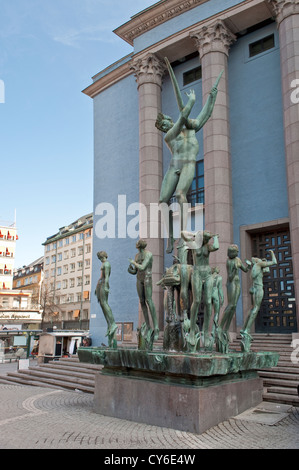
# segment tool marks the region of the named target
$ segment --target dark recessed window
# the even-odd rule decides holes
[[[183,76],[183,85],[185,86],[193,82],[202,78],[202,70],[201,66],[199,66],[184,73]]]
[[[274,34],[272,34],[257,41],[253,43],[249,44],[249,57],[253,57],[272,48],[276,47],[275,46]]]

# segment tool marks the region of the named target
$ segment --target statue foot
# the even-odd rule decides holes
[[[246,331],[241,329],[240,334],[242,338],[241,343],[241,348],[242,352],[249,352],[251,347],[252,340],[252,336]]]
[[[106,336],[113,336],[113,335],[116,331],[118,327],[117,327],[116,323],[112,323],[112,326],[111,324],[107,331]]]

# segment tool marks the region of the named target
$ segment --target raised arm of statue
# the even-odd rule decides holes
[[[189,94],[187,94],[188,98],[188,102],[185,107],[181,110],[180,115],[178,119],[171,129],[170,128],[166,134],[165,139],[166,143],[171,141],[177,137],[180,133],[181,132],[183,127],[186,123],[186,121],[190,113],[195,102],[195,94],[193,90],[190,90]]]
[[[129,260],[132,265],[136,267],[139,271],[145,271],[149,266],[152,258],[152,254],[149,252],[147,252],[143,261],[142,264],[137,263],[136,261],[130,258]]]
[[[208,248],[210,252],[217,251],[219,248],[219,236],[218,234],[213,236],[213,243],[208,245]]]
[[[260,267],[263,268],[274,265],[275,264],[277,264],[277,260],[275,256],[273,251],[271,250],[269,250],[271,255],[271,261],[267,261],[261,260],[263,261],[259,262]]]
[[[198,132],[205,124],[208,121],[212,114],[216,100],[217,95],[218,91],[218,85],[220,80],[223,73],[223,71],[221,71],[221,72],[216,80],[216,81],[210,92],[207,100],[199,115],[198,115],[196,119],[189,119],[187,128],[191,128],[195,130],[195,132]]]
[[[188,129],[193,129],[197,132],[201,129],[211,116],[215,103],[218,91],[218,85],[222,75],[224,71],[221,71],[214,85],[211,90],[208,98],[206,103],[200,113],[196,119],[188,119],[185,124]],[[172,83],[178,106],[180,113],[184,108],[184,104],[179,86],[172,68],[167,57],[165,60],[169,73]]]
[[[169,73],[172,83],[176,98],[178,105],[180,111],[182,111],[184,107],[184,105],[180,89],[179,88],[178,83],[174,74],[173,70],[167,57],[164,58],[164,59],[166,63]]]

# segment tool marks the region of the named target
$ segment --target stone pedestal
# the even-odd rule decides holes
[[[120,348],[116,350],[90,347],[77,349],[80,362],[84,362],[104,365],[102,371],[97,375],[95,383],[95,411],[100,414],[127,420],[176,429],[187,432],[202,433],[208,429],[259,404],[262,400],[262,381],[257,374],[258,370],[277,365],[279,354],[270,352],[251,352],[247,353],[233,352],[223,354],[214,352],[182,353],[158,350],[152,351],[142,351],[132,348]]]
[[[262,402],[262,380],[258,378],[243,379],[206,387],[196,386],[187,386],[163,383],[135,378],[110,375],[100,373],[96,376],[95,385],[95,411],[100,414],[117,418],[195,433],[202,433],[212,427],[257,405]]]

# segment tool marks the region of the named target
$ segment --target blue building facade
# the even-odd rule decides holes
[[[195,90],[196,101],[191,118],[199,113],[220,70],[224,70],[212,118],[198,134],[199,148],[197,174],[192,187],[192,199],[204,213],[204,226],[220,236],[221,248],[211,263],[220,266],[225,292],[227,247],[237,243],[242,260],[251,256],[268,257],[272,248],[278,260],[265,281],[265,297],[256,328],[257,332],[297,332],[296,293],[299,285],[297,205],[299,201],[299,169],[297,165],[298,131],[298,104],[286,99],[286,92],[291,93],[296,75],[297,56],[291,48],[299,29],[297,1],[289,2],[291,8],[280,1],[195,0],[190,2],[163,0],[136,15],[114,32],[132,45],[133,53],[94,77],[93,82],[84,92],[94,100],[94,223],[92,293],[100,276],[100,263],[96,256],[98,251],[105,250],[112,267],[109,300],[116,322],[132,324],[135,332],[141,322],[134,276],[128,273],[129,258],[135,256],[138,237],[143,236],[144,218],[140,211],[140,203],[149,216],[150,204],[159,202],[159,190],[171,156],[154,124],[158,111],[177,118],[178,111],[170,78],[165,71],[164,56],[170,60],[183,95],[191,88]],[[155,239],[146,231],[148,245],[157,261],[153,270],[154,298],[159,317],[160,330],[164,325],[163,291],[155,285],[172,261],[172,255],[166,255],[164,241]],[[94,346],[107,343],[105,337],[107,326],[96,297],[92,295],[90,328]],[[250,275],[241,274],[242,290],[232,330],[237,332],[242,326],[250,307]]]

